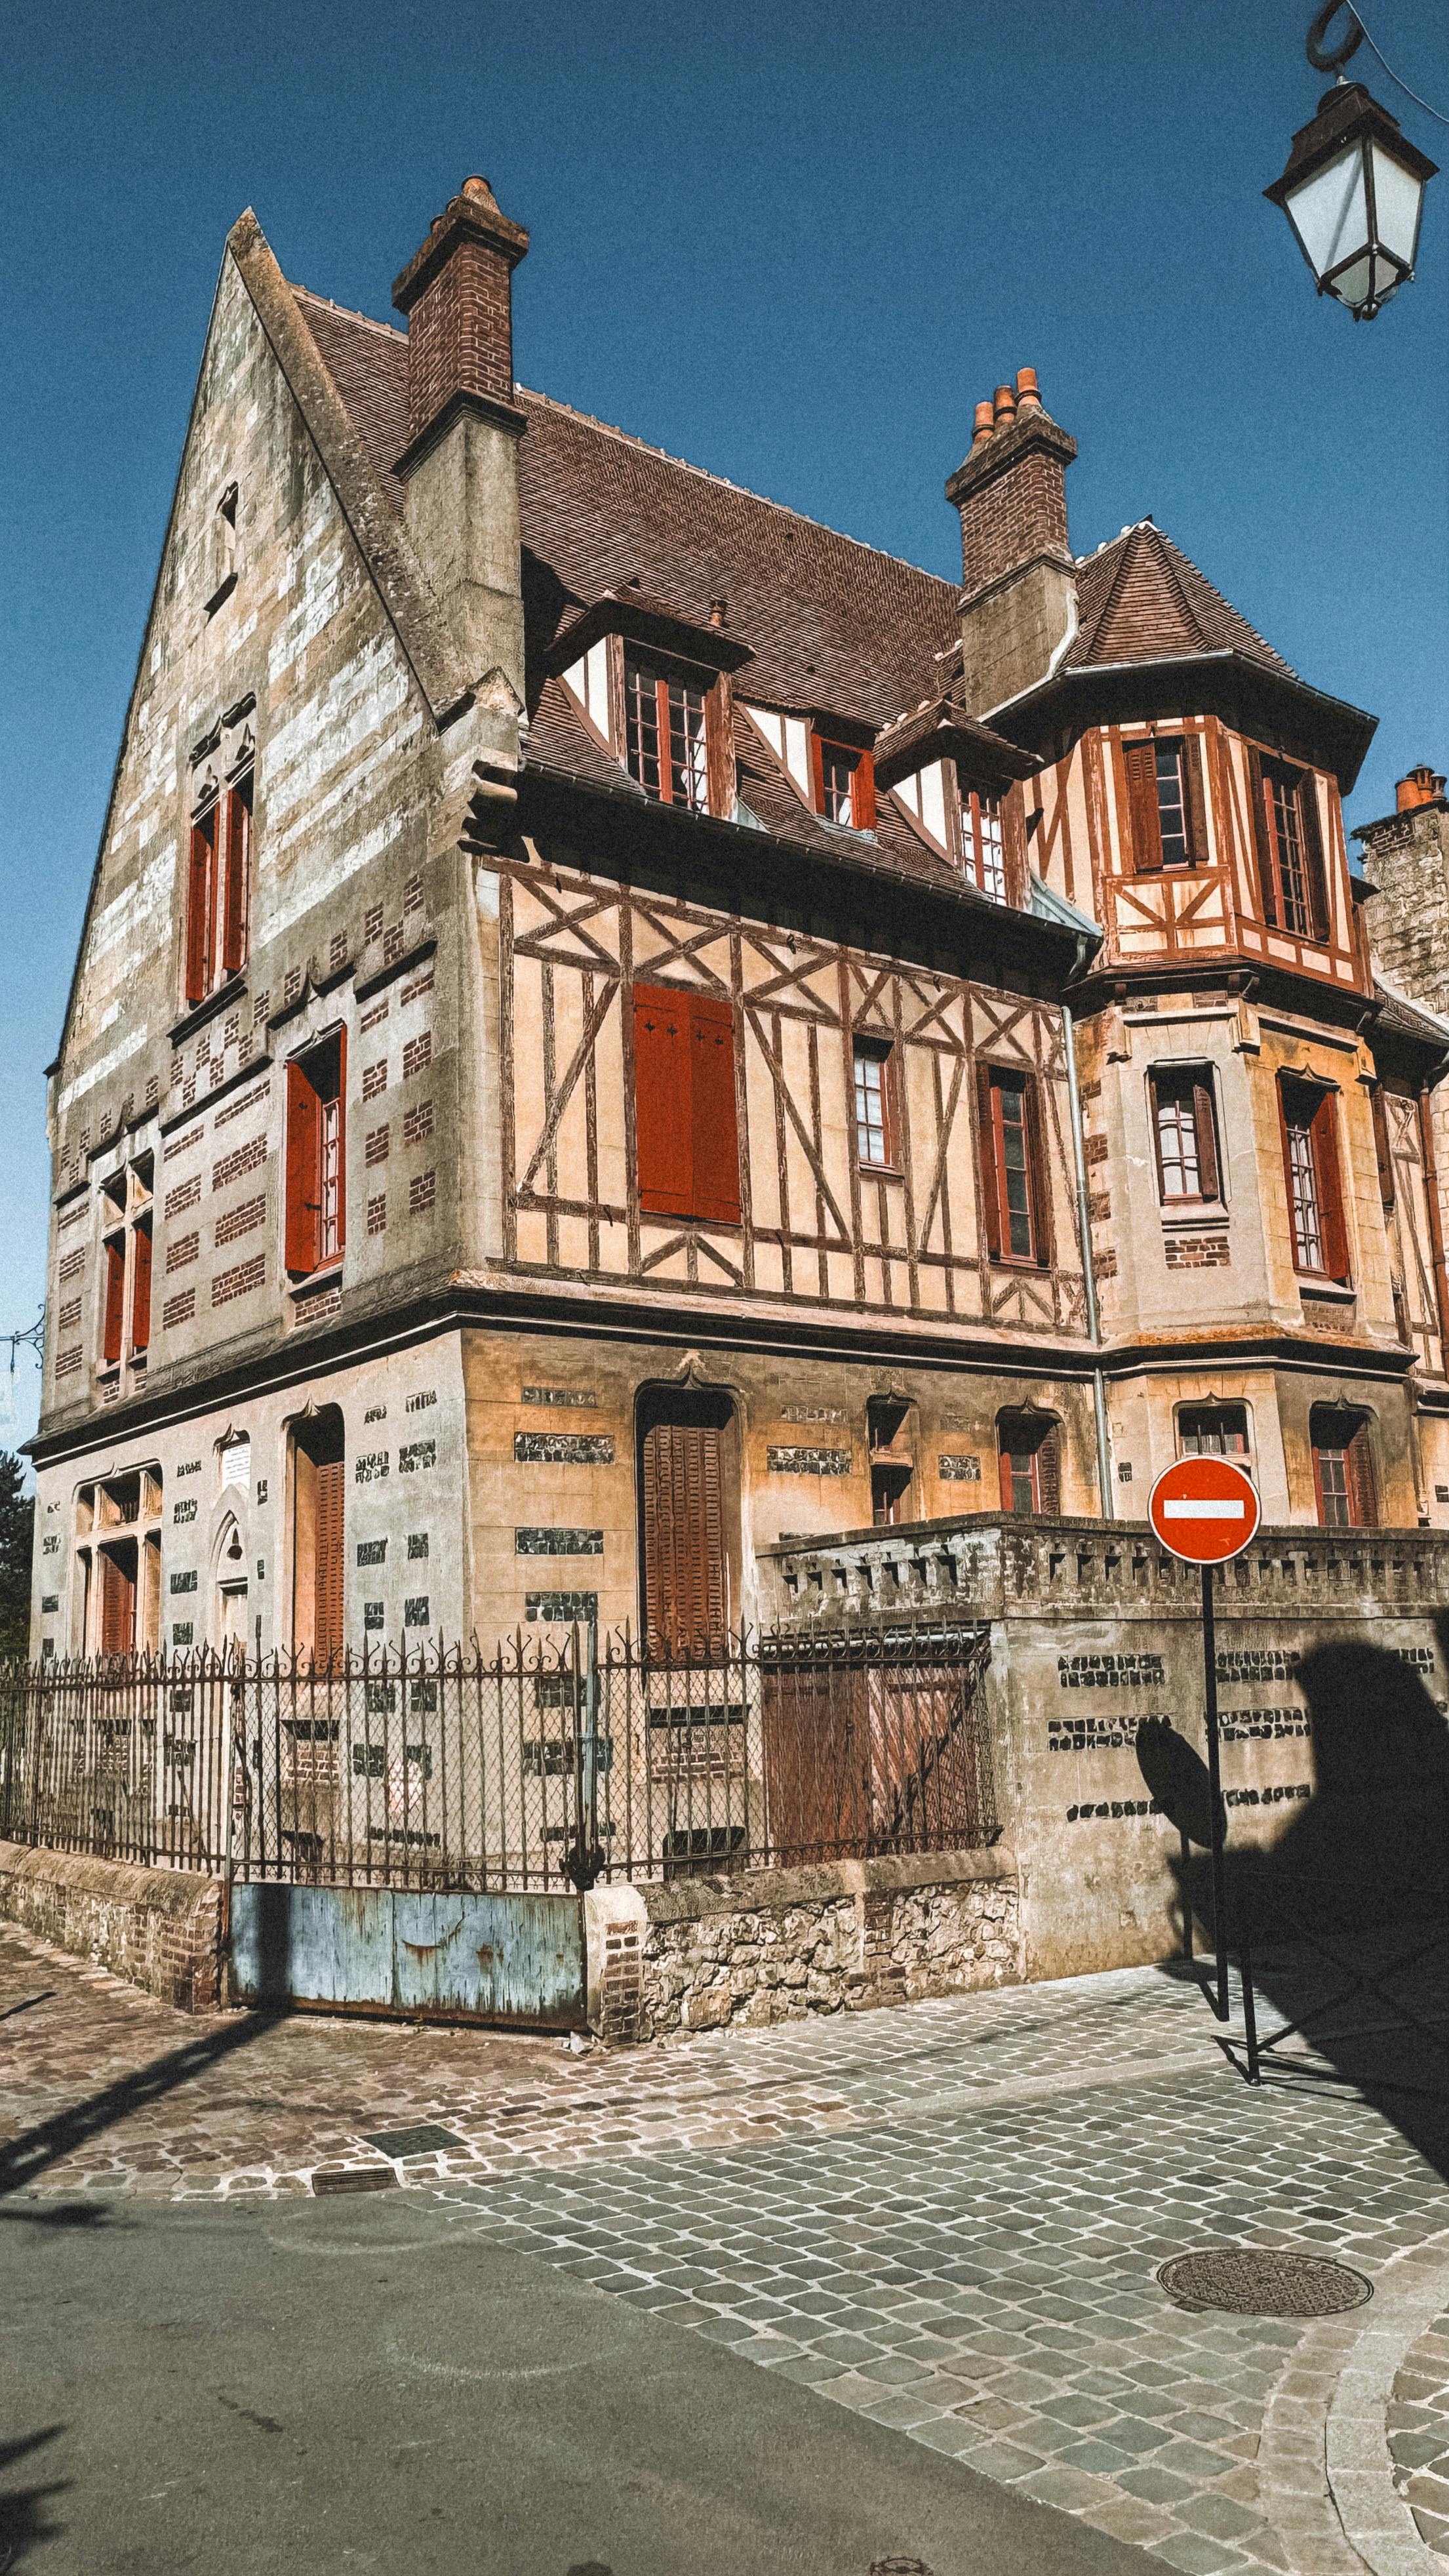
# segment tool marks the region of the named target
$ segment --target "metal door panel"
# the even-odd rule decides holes
[[[237,2001],[249,2004],[293,2004],[561,2028],[583,2028],[585,2017],[585,1946],[582,1902],[572,1895],[488,1895],[265,1884],[238,1884],[232,1890],[231,1927],[232,1982]]]

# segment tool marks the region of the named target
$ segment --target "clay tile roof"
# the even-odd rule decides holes
[[[944,694],[906,714],[876,736],[874,754],[877,776],[888,784],[910,773],[912,756],[939,739],[939,750],[930,756],[960,756],[969,761],[973,752],[979,754],[984,772],[1008,776],[1028,775],[1038,766],[1034,756],[1021,751]]]
[[[1079,632],[1063,658],[1065,666],[1078,668],[1231,651],[1292,679],[1291,668],[1171,541],[1149,521],[1143,521],[1077,565]]]
[[[632,584],[703,626],[711,600],[722,593],[729,601],[729,629],[755,647],[745,694],[762,704],[837,714],[877,729],[940,688],[939,654],[957,640],[959,587],[663,453],[568,407],[520,387],[516,398],[529,423],[519,453],[530,643],[541,654],[563,623],[606,592]],[[400,503],[401,488],[390,470],[408,441],[405,335],[296,289],[318,346],[387,490]]]
[[[1413,1037],[1434,1046],[1442,1052],[1449,1052],[1449,1021],[1411,1002],[1378,976],[1374,984],[1375,999],[1378,1005],[1375,1030]]]

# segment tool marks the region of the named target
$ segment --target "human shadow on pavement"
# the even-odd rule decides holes
[[[1225,1889],[1229,1949],[1241,1968],[1249,1957],[1255,1993],[1275,2009],[1263,2017],[1261,2064],[1264,2080],[1304,2085],[1343,2083],[1358,2090],[1449,2179],[1449,1727],[1416,1670],[1397,1655],[1362,1642],[1324,1644],[1304,1658],[1298,1677],[1309,1716],[1315,1778],[1313,1794],[1272,1845],[1226,1844]],[[1185,1740],[1176,1738],[1165,1810],[1185,1830],[1184,1858],[1176,1867],[1180,1900],[1209,1931],[1213,1920],[1207,1770]],[[1138,1757],[1164,1778],[1163,1745]]]
[[[23,2565],[34,2544],[58,2538],[62,2527],[47,2511],[53,2499],[67,2492],[70,2480],[55,2480],[48,2483],[0,2491],[0,2576]],[[56,2424],[15,2440],[0,2442],[0,2477],[15,2463],[56,2439],[67,2428]]]
[[[0,2198],[26,2188],[45,2170],[131,2116],[166,2098],[276,2027],[283,2014],[277,2011],[259,2011],[242,2015],[166,2054],[51,2117],[0,2148]]]

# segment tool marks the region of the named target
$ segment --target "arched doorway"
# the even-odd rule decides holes
[[[639,1396],[637,1477],[639,1528],[641,1617],[649,1660],[669,1665],[709,1663],[723,1659],[730,1629],[738,1617],[739,1567],[739,1483],[737,1421],[733,1400],[724,1389],[646,1388]]]

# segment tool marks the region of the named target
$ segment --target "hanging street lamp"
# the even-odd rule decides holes
[[[1373,319],[1400,286],[1413,278],[1424,190],[1438,166],[1403,137],[1398,123],[1361,84],[1343,81],[1342,68],[1363,39],[1364,29],[1350,8],[1348,34],[1334,47],[1325,43],[1327,28],[1345,0],[1332,0],[1314,21],[1307,39],[1307,59],[1315,69],[1338,75],[1312,122],[1295,133],[1285,172],[1264,194],[1284,211],[1322,294],[1332,295],[1358,319]]]

